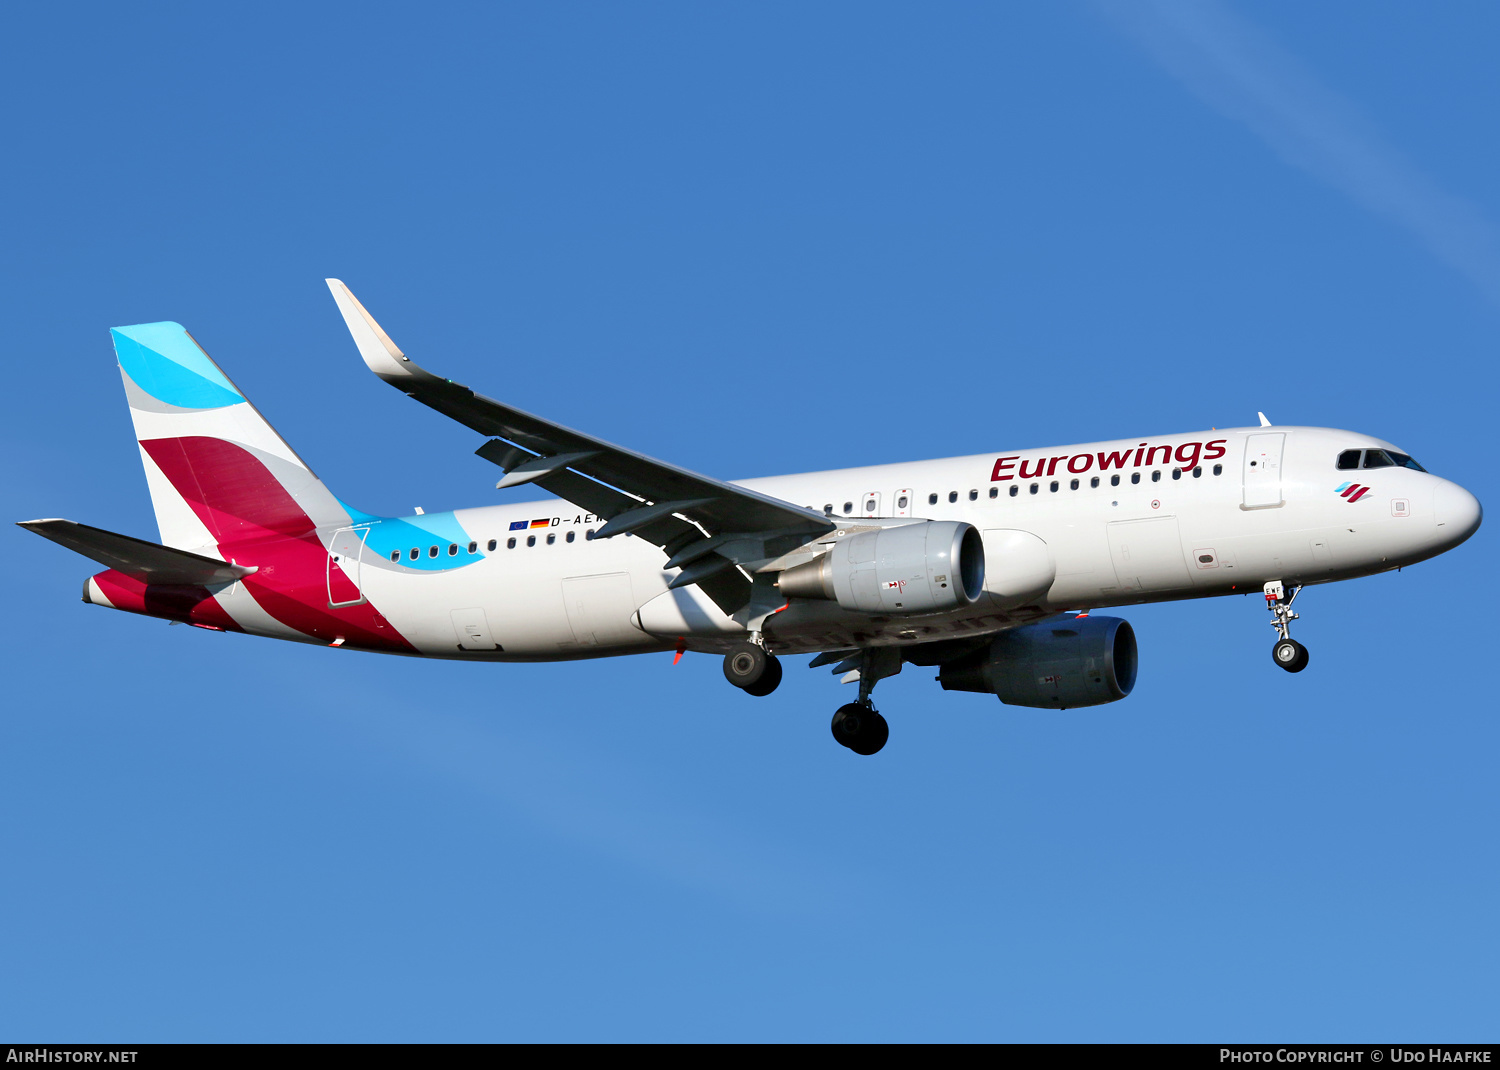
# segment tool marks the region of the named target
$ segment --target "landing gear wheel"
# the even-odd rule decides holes
[[[726,679],[733,685],[742,689],[747,689],[759,682],[766,673],[771,658],[761,646],[748,642],[737,643],[724,658],[723,669]]]
[[[1277,641],[1273,648],[1273,659],[1278,666],[1288,672],[1295,673],[1302,671],[1307,665],[1310,657],[1308,651],[1301,643],[1288,638]]]
[[[782,680],[783,670],[778,658],[774,656],[768,656],[766,666],[759,680],[742,688],[747,694],[758,697],[766,697],[776,690]]]
[[[831,730],[836,741],[857,754],[872,755],[881,750],[888,740],[889,730],[886,720],[871,707],[856,702],[841,706],[832,719]]]

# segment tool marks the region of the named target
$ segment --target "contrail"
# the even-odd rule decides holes
[[[1352,102],[1321,83],[1311,71],[1266,34],[1218,0],[1097,0],[1097,7],[1162,66],[1218,111],[1247,125],[1282,158],[1346,194],[1365,209],[1405,228],[1440,260],[1467,277],[1491,301],[1500,305],[1500,245],[1496,229],[1476,206],[1448,193],[1396,148]]]

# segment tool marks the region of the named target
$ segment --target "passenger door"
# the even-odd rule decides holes
[[[327,589],[330,608],[360,604],[365,600],[360,585],[360,557],[369,528],[344,528],[335,532],[330,543],[327,565]]]
[[[1243,472],[1243,504],[1246,509],[1274,507],[1282,504],[1282,457],[1285,433],[1266,433],[1247,436]]]

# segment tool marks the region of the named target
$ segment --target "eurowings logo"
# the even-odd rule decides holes
[[[1351,503],[1359,500],[1372,490],[1369,486],[1349,482],[1345,482],[1334,490]]]

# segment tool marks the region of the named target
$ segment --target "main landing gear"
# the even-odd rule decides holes
[[[858,668],[859,695],[857,701],[841,706],[832,717],[831,728],[835,741],[857,754],[867,756],[875,754],[884,747],[889,737],[889,727],[885,718],[874,708],[871,696],[876,683],[901,671],[902,659],[898,649],[888,648],[864,648],[855,655],[840,662],[834,669],[836,673],[852,667]]]
[[[834,672],[843,672],[850,668],[858,667],[859,695],[857,701],[843,705],[835,712],[831,725],[832,734],[839,744],[860,755],[872,755],[884,748],[889,736],[888,722],[874,709],[870,694],[880,679],[899,673],[901,666],[901,653],[894,648],[860,650],[840,662]],[[782,664],[766,647],[759,634],[752,632],[750,639],[735,644],[724,657],[723,670],[727,681],[748,694],[759,697],[770,695],[782,681]],[[813,665],[825,664],[847,652],[840,652],[814,659]]]
[[[862,755],[872,755],[881,750],[889,738],[889,727],[885,719],[867,701],[846,704],[838,709],[832,718],[831,729],[836,741],[855,753]]]
[[[729,682],[749,694],[758,697],[765,697],[774,692],[781,682],[783,673],[780,661],[760,643],[747,641],[739,643],[725,656],[723,666],[724,675]]]
[[[1272,626],[1277,630],[1279,638],[1273,647],[1273,660],[1281,668],[1288,672],[1295,673],[1302,671],[1309,663],[1309,653],[1303,645],[1290,637],[1290,622],[1300,618],[1290,607],[1302,589],[1301,585],[1294,586],[1289,596],[1281,580],[1265,583],[1264,590],[1267,607],[1273,615]]]

